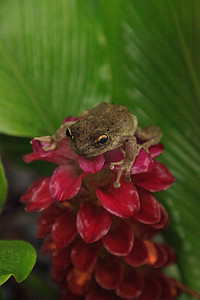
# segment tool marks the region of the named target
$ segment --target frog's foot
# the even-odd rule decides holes
[[[84,110],[80,115],[81,118],[84,118],[88,115],[89,111],[90,110]]]
[[[149,145],[145,143],[144,144],[138,145],[137,148],[137,154],[139,154],[139,152],[142,148],[143,149],[149,154],[150,154],[149,149]]]
[[[115,188],[119,188],[121,186],[120,181],[122,175],[125,171],[125,179],[127,182],[131,182],[130,174],[133,163],[133,162],[127,159],[125,159],[119,162],[114,162],[110,164],[110,169],[113,170],[115,165],[121,166],[120,167],[120,168],[117,175],[117,178],[113,185],[114,185]]]
[[[121,166],[122,165],[124,160],[122,160],[118,162],[114,162],[110,163],[110,169],[113,170],[114,170],[114,166],[119,165],[117,166]]]
[[[44,142],[50,144],[49,146],[42,146],[42,149],[45,151],[55,150],[57,147],[57,142],[54,138],[53,136],[44,136],[40,137],[35,137],[34,140],[39,140],[37,141]],[[32,141],[31,142],[32,144]]]

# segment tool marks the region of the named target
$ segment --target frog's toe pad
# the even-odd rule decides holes
[[[119,188],[121,186],[120,182],[114,182],[113,185],[115,188]]]
[[[129,176],[125,176],[126,183],[127,182],[131,182],[130,174]]]

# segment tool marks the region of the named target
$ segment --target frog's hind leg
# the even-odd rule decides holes
[[[90,111],[91,110],[85,110],[81,112],[80,117],[80,118],[84,118],[87,117]]]
[[[143,129],[139,127],[138,128],[135,134],[136,137],[142,140],[144,140],[146,141],[142,144],[141,144],[139,148],[141,149],[141,148],[145,149],[146,152],[149,152],[148,148],[151,146],[156,144],[159,143],[162,137],[162,132],[158,126],[151,126],[149,127],[143,128]]]

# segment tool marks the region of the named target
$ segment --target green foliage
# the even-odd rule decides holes
[[[1,211],[4,204],[6,197],[7,187],[7,183],[4,173],[4,171],[3,167],[0,160],[0,211]]]
[[[35,297],[36,299],[36,297],[46,300],[44,299],[51,300],[60,299],[60,295],[61,296],[58,290],[48,282],[48,278],[42,278],[34,274],[34,272],[32,272],[23,284],[29,287],[30,289],[34,291]],[[33,298],[34,300],[34,297]]]
[[[29,244],[25,242],[21,241],[0,241],[0,285],[1,285],[9,279],[12,274],[15,278],[17,282],[21,282],[26,279],[29,274],[31,271],[35,263],[36,259],[36,254],[34,248]]]
[[[1,2],[0,13],[0,109],[0,124],[1,132],[13,135],[29,137],[46,134],[53,133],[68,114],[77,114],[87,107],[91,107],[97,104],[99,100],[109,99],[106,90],[109,83],[107,79],[109,75],[108,66],[105,61],[104,48],[105,41],[99,26],[96,21],[93,9],[87,2],[79,0],[61,1],[51,0],[47,1],[33,0],[28,1],[24,0],[17,1],[11,0]]]
[[[4,300],[4,299],[1,289],[0,292],[0,300]]]
[[[169,167],[177,180],[170,190],[159,194],[159,198],[170,213],[172,223],[165,236],[177,251],[179,259],[178,264],[184,281],[193,288],[200,291],[199,279],[200,275],[200,268],[199,199],[198,185],[200,180],[200,134],[199,130],[200,122],[199,114],[200,106],[200,86],[199,79],[200,61],[199,57],[200,47],[198,42],[200,31],[200,24],[196,14],[200,11],[200,1],[173,1],[169,0],[161,1],[151,0],[149,6],[149,1],[127,1],[122,10],[120,0],[116,9],[116,1],[108,1],[102,0],[101,12],[108,43],[109,53],[114,53],[111,61],[113,74],[113,88],[114,102],[124,104],[138,116],[140,123],[144,126],[151,124],[157,124],[162,128],[164,135],[163,141],[166,149],[162,159]],[[113,26],[113,19],[117,22]],[[108,18],[112,14],[113,18]]]
[[[163,141],[166,149],[162,159],[170,168],[177,180],[169,191],[159,193],[158,197],[167,209],[172,219],[172,224],[166,234],[167,241],[177,250],[179,258],[178,265],[184,283],[200,292],[199,280],[200,274],[199,194],[198,187],[200,176],[200,133],[199,129],[200,89],[199,79],[200,67],[200,45],[199,41],[200,29],[200,0],[193,1],[183,0],[150,0],[113,0],[85,1],[77,0],[61,1],[51,0],[47,1],[31,0],[3,0],[0,5],[0,127],[1,133],[23,137],[29,137],[46,134],[52,134],[66,116],[79,114],[82,110],[93,107],[100,101],[110,101],[125,105],[138,116],[141,126],[156,124],[162,128],[164,135]]]

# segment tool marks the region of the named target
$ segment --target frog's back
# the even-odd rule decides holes
[[[132,115],[125,106],[118,105],[109,103],[101,102],[98,106],[91,110],[86,118],[87,119],[91,121],[95,122],[96,127],[97,127],[101,128],[102,126],[108,129],[114,134],[115,132],[120,133],[123,135],[127,135],[132,134],[134,125]]]
[[[124,106],[113,104],[111,103],[101,102],[94,108],[89,112],[88,117],[95,116],[99,117],[100,116],[108,116],[112,115],[125,113],[129,113],[128,109]]]

